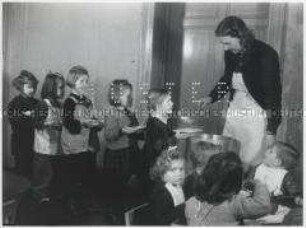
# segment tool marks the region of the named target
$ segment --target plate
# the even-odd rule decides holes
[[[176,135],[178,138],[183,137],[187,137],[193,135],[197,133],[202,133],[203,131],[203,130],[199,128],[194,128],[188,127],[186,128],[181,128],[174,130],[176,133]]]

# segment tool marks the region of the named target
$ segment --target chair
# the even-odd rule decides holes
[[[19,200],[23,193],[25,193],[29,188],[30,190],[30,182],[26,179],[7,170],[4,170],[3,173],[3,209],[2,213],[3,223],[5,225],[14,225],[16,221],[17,210],[19,205]]]
[[[14,225],[16,220],[17,209],[18,205],[18,201],[15,199],[11,199],[13,200],[8,200],[4,202],[3,203],[3,225]]]
[[[125,223],[126,226],[137,225],[144,225],[144,222],[147,209],[148,209],[149,203],[146,203],[139,205],[129,210],[124,213]]]

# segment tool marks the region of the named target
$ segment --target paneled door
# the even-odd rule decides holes
[[[237,4],[231,3],[186,3],[185,8],[185,15],[183,27],[183,46],[182,69],[181,88],[180,101],[182,114],[192,116],[197,125],[203,125],[207,133],[221,134],[224,123],[224,116],[226,112],[227,103],[226,100],[212,105],[207,109],[199,112],[197,100],[202,97],[207,96],[210,91],[223,74],[224,67],[222,46],[214,34],[214,32],[218,24],[225,16],[232,15],[236,15],[241,17],[253,31],[256,37],[263,40],[267,40],[269,23],[269,9],[270,5],[267,3],[241,3]]]

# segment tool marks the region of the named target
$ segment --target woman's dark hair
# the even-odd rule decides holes
[[[58,98],[57,91],[57,86],[60,81],[65,84],[65,80],[63,76],[62,75],[58,73],[53,73],[51,72],[46,75],[44,82],[42,86],[41,93],[41,98],[44,99],[50,99],[54,101],[55,100]]]
[[[240,40],[240,45],[241,45],[243,49],[248,49],[251,44],[255,38],[251,30],[250,30],[242,19],[236,16],[228,16],[221,21],[217,27],[215,31],[215,35],[218,37],[228,36],[232,37],[237,38]]]
[[[18,90],[22,92],[23,92],[23,86],[26,84],[30,84],[36,91],[38,83],[39,82],[35,76],[30,72],[26,70],[22,70],[18,76],[12,81],[13,86]]]
[[[120,100],[121,95],[122,95],[124,90],[128,89],[132,90],[133,89],[132,85],[128,80],[122,79],[116,79],[111,82],[108,92],[108,96],[109,104],[116,107],[121,105]]]
[[[195,189],[195,193],[196,198],[202,202],[204,201],[210,204],[218,204],[230,199],[234,195],[238,193],[241,189],[242,183],[242,178],[243,172],[242,163],[239,157],[236,153],[232,152],[221,152],[221,153],[211,156],[205,168],[202,172],[200,176],[197,181]]]

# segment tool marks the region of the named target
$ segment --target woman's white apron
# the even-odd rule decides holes
[[[257,103],[254,99],[249,93],[244,83],[241,73],[233,72],[232,84],[235,91],[233,99],[230,103],[227,113],[226,121],[223,133],[224,136],[228,136],[236,139],[240,141],[241,143],[240,157],[245,165],[249,165],[254,166],[260,163],[263,157],[265,149],[265,140],[266,118],[266,113]]]

